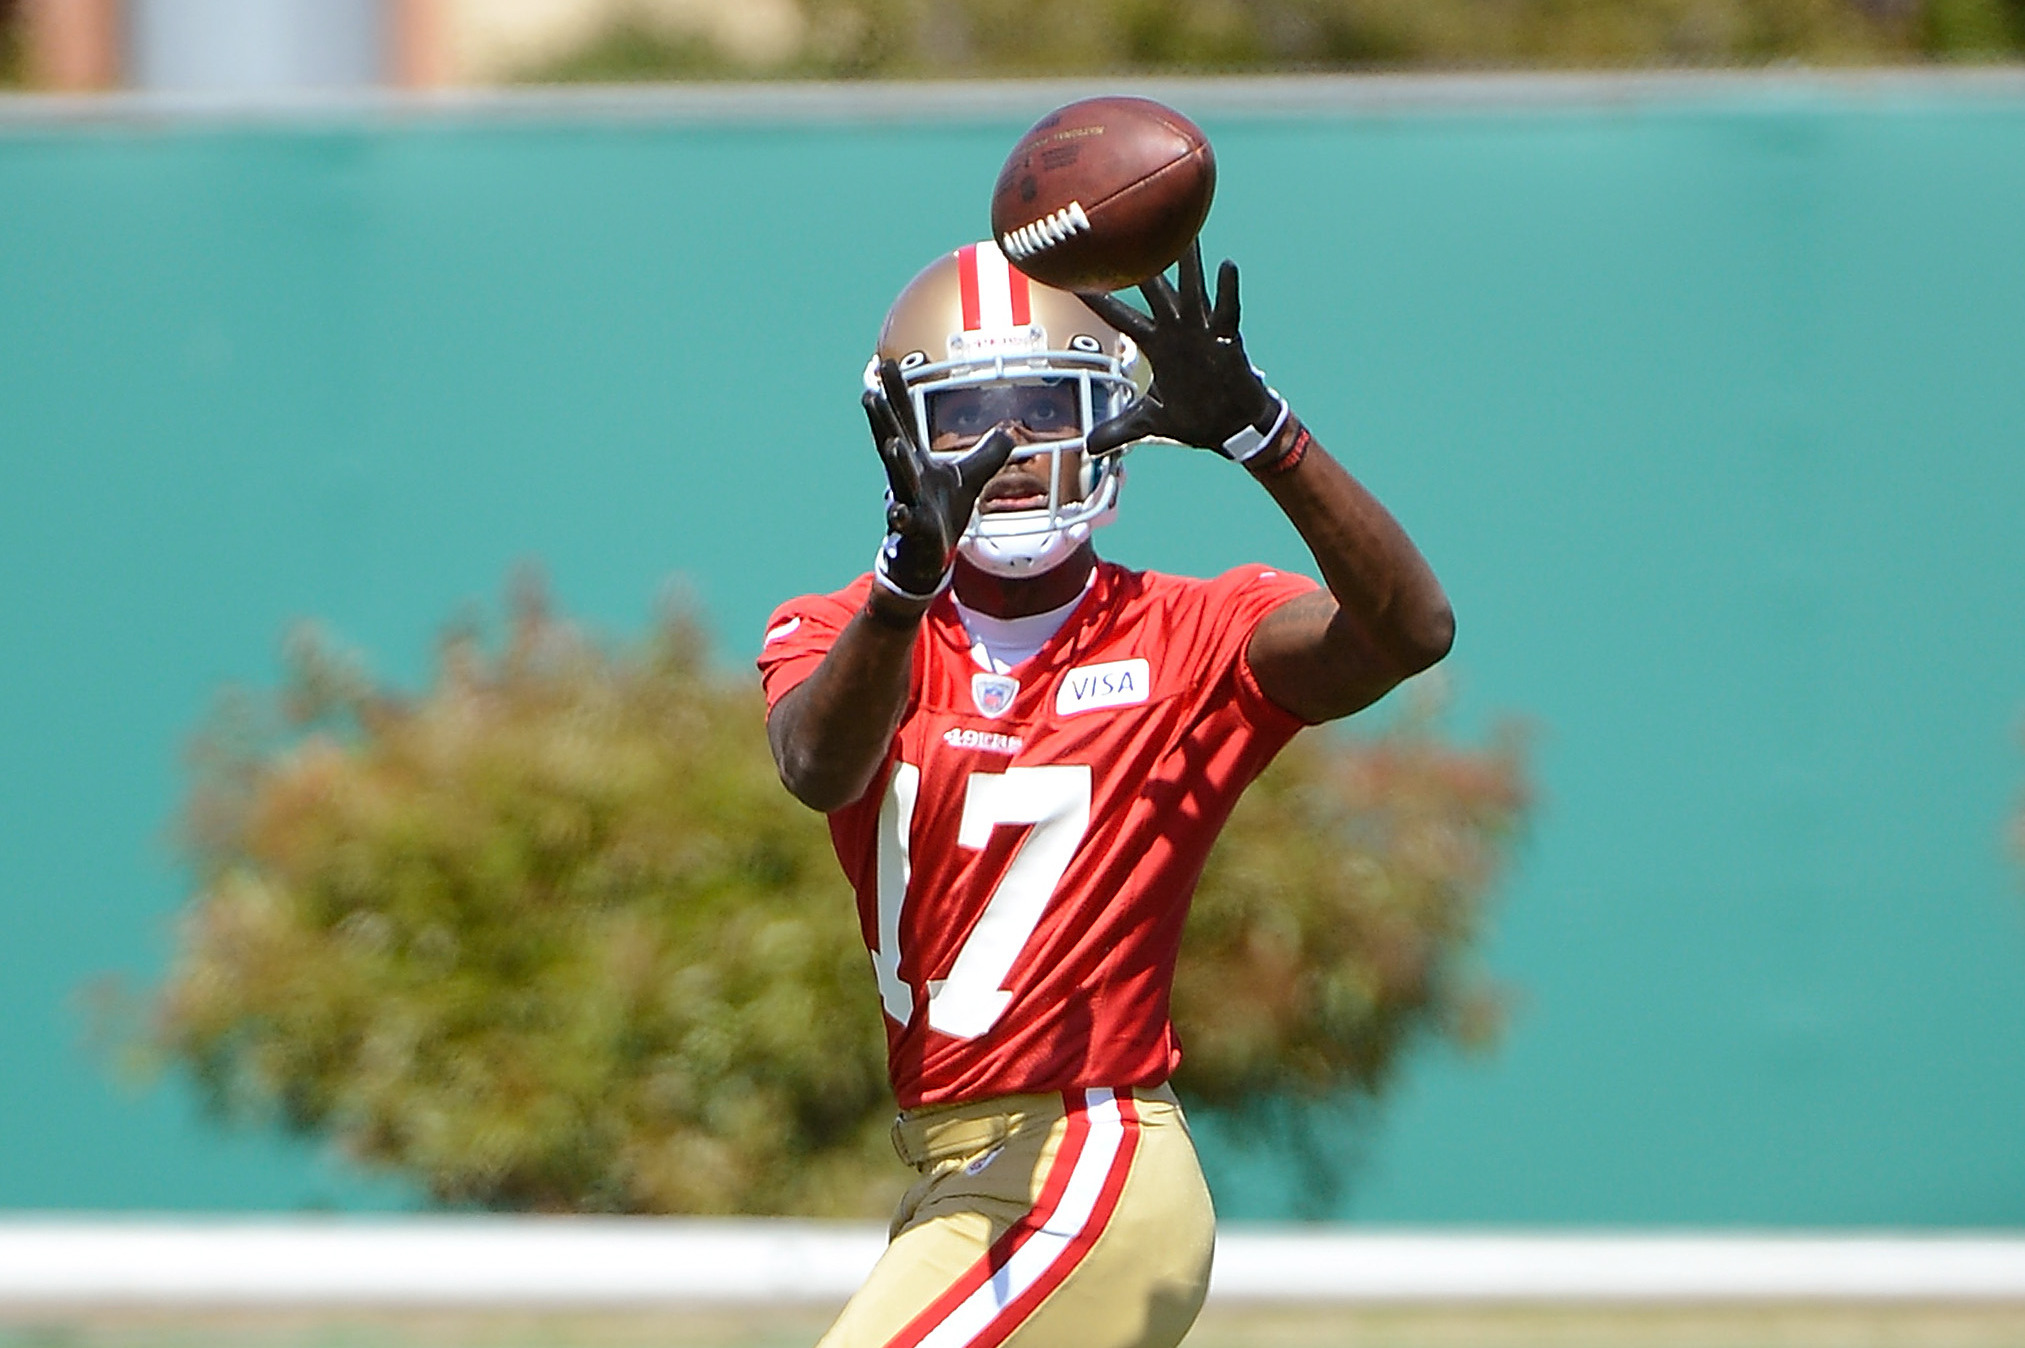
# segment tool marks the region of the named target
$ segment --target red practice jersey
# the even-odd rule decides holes
[[[1249,637],[1266,612],[1315,586],[1305,578],[1250,565],[1204,582],[1101,564],[1081,603],[1043,648],[1004,676],[981,669],[949,595],[932,605],[914,652],[913,696],[884,765],[863,797],[828,816],[834,846],[855,894],[886,1017],[891,1078],[901,1107],[1081,1088],[1151,1086],[1167,1079],[1181,1058],[1168,998],[1186,910],[1210,847],[1240,793],[1303,724],[1260,691],[1243,656]],[[774,612],[759,660],[770,707],[811,673],[868,596],[869,575],[833,595],[799,597]]]

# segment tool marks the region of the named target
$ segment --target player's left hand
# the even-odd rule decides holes
[[[912,405],[898,364],[889,358],[879,366],[879,387],[867,391],[862,401],[888,481],[887,536],[875,563],[875,574],[891,590],[908,599],[927,599],[939,593],[949,582],[958,541],[969,524],[984,485],[1004,466],[1016,445],[1010,423],[1002,422],[983,436],[960,458],[932,455],[921,446],[908,418],[898,410]]]
[[[1147,356],[1155,374],[1151,389],[1123,413],[1091,430],[1087,443],[1091,454],[1104,454],[1141,437],[1156,436],[1211,450],[1242,462],[1261,450],[1285,415],[1285,403],[1249,362],[1239,331],[1240,309],[1237,265],[1226,258],[1220,266],[1214,305],[1207,294],[1199,241],[1193,242],[1179,263],[1179,289],[1160,274],[1140,285],[1150,316],[1110,295],[1084,294],[1078,296],[1107,322],[1133,339]]]

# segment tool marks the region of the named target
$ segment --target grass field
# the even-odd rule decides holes
[[[2025,1348],[2025,1304],[1993,1306],[1891,1306],[1805,1305],[1736,1307],[1292,1308],[1223,1306],[1207,1311],[1188,1341],[1188,1348]],[[571,1313],[302,1311],[248,1313],[50,1311],[38,1314],[11,1312],[0,1318],[0,1348],[802,1348],[813,1344],[829,1320],[821,1309]]]

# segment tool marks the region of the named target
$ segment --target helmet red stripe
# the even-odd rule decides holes
[[[965,331],[977,331],[981,325],[980,287],[975,244],[970,244],[958,249],[958,267],[963,327]]]

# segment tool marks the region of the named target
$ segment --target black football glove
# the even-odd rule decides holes
[[[1083,294],[1079,297],[1109,324],[1131,337],[1146,355],[1155,374],[1149,391],[1118,416],[1092,429],[1087,442],[1090,453],[1104,454],[1141,437],[1156,436],[1219,452],[1242,463],[1269,444],[1287,414],[1285,403],[1248,360],[1239,331],[1240,304],[1237,267],[1227,259],[1221,264],[1214,307],[1207,296],[1199,242],[1193,242],[1179,263],[1180,290],[1159,274],[1139,286],[1151,316],[1110,295]]]
[[[1007,422],[993,427],[960,460],[937,459],[920,445],[909,418],[900,410],[912,407],[898,364],[889,358],[879,365],[879,386],[866,392],[862,401],[888,481],[887,536],[875,560],[874,575],[888,590],[910,599],[930,599],[949,584],[957,543],[970,521],[983,486],[1004,466],[1016,444]]]

